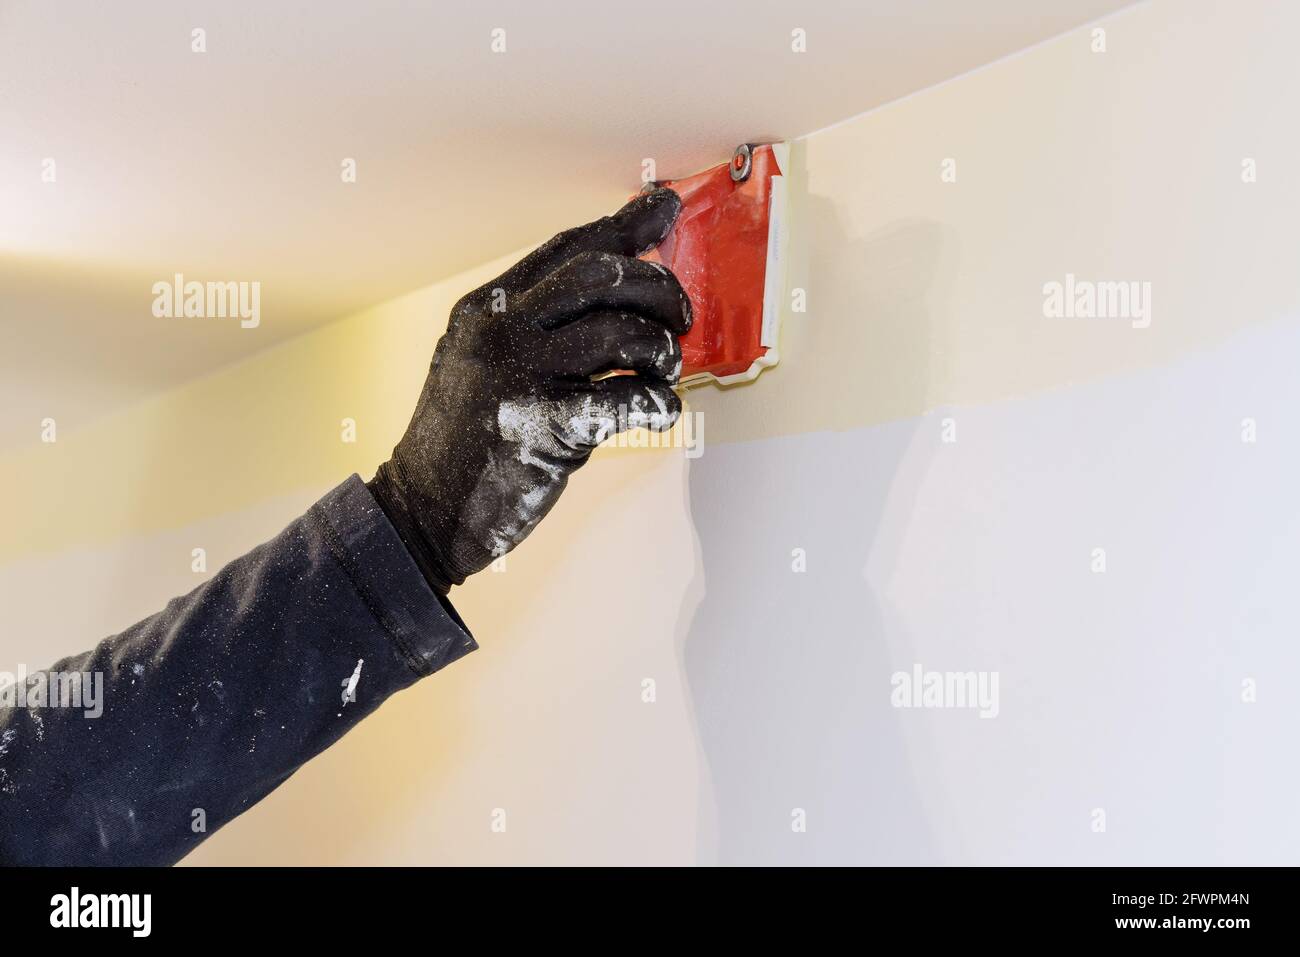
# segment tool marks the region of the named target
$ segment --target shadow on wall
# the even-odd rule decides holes
[[[708,447],[689,469],[688,495],[702,572],[679,617],[680,652],[703,753],[698,841],[698,862],[730,865],[936,862],[941,855],[917,790],[899,715],[888,702],[895,655],[911,650],[905,632],[865,574],[869,556],[874,567],[891,568],[899,547],[882,529],[888,501],[892,528],[905,528],[897,514],[911,512],[915,486],[893,488],[906,455],[908,476],[922,475],[939,437],[918,437],[919,419],[864,430],[812,433]],[[906,405],[925,409],[934,333],[952,272],[940,226],[906,222],[862,239],[848,238],[831,201],[813,196],[795,179],[794,248],[837,251],[807,264],[791,263],[789,285],[808,288],[810,312],[785,317],[783,364],[811,365],[841,379],[838,401],[853,402],[869,392],[855,376],[855,349],[869,341],[873,316],[887,316],[894,334],[881,343],[906,370],[899,378],[915,391]],[[781,366],[746,388],[783,389]],[[814,303],[833,299],[857,308],[818,313]],[[798,391],[769,401],[797,403],[811,399]],[[722,419],[729,408],[725,398],[708,406]]]

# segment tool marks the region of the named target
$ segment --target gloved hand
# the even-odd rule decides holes
[[[681,352],[677,337],[691,327],[691,303],[676,279],[666,268],[634,258],[661,243],[680,211],[681,199],[669,189],[659,189],[635,198],[616,214],[557,235],[497,279],[468,294],[454,306],[408,430],[368,485],[432,586],[442,594],[520,543],[555,504],[571,473],[585,463],[594,447],[618,430],[642,426],[661,432],[673,426],[682,408],[672,388],[681,375]],[[593,381],[591,377],[612,369],[637,372]]]

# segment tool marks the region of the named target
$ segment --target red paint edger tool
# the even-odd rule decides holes
[[[695,325],[681,340],[683,356],[682,384],[689,386],[709,381],[727,384],[753,380],[763,368],[777,364],[780,308],[784,292],[785,258],[788,231],[787,196],[784,172],[788,165],[789,148],[787,144],[740,145],[729,162],[683,179],[657,182],[646,187],[667,186],[679,194],[684,204],[672,230],[658,248],[641,258],[670,267],[691,299]]]

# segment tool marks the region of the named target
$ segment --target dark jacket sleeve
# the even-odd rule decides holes
[[[0,693],[0,861],[10,864],[170,865],[207,836],[266,795],[309,759],[327,748],[392,694],[478,647],[451,606],[432,591],[363,482],[354,474],[271,541],[230,563],[204,585],[90,651],[11,684]]]

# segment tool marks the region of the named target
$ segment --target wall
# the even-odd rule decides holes
[[[503,574],[483,573],[454,595],[483,649],[405,693],[190,857],[194,863],[1295,863],[1299,846],[1287,731],[1300,716],[1288,688],[1299,678],[1292,558],[1300,525],[1294,506],[1300,287],[1295,256],[1300,138],[1290,117],[1300,84],[1289,48],[1300,14],[1279,4],[1152,3],[1104,20],[1107,52],[1093,53],[1087,28],[804,139],[795,148],[792,286],[807,290],[808,312],[787,315],[782,364],[748,388],[690,393],[704,424],[705,454],[690,461],[677,450],[602,450]],[[504,260],[362,313],[0,462],[5,534],[0,544],[0,591],[8,621],[0,662],[42,665],[138,618],[194,582],[189,549],[206,546],[212,568],[265,538],[351,470],[369,474],[403,429],[448,306]],[[1044,318],[1043,284],[1066,276],[1151,283],[1151,322]],[[891,675],[923,668],[999,673],[998,714],[890,707]],[[338,440],[343,416],[358,420],[356,444]],[[494,807],[508,811],[507,833],[489,831]],[[1242,183],[1242,158],[1256,159],[1259,182]],[[644,678],[656,680],[657,701],[641,702]],[[807,832],[791,831],[794,808],[807,812]],[[1257,441],[1242,442],[1242,419],[1257,422]],[[957,182],[940,180],[945,158],[956,160]],[[1257,701],[1242,701],[1245,679],[1257,681]]]

